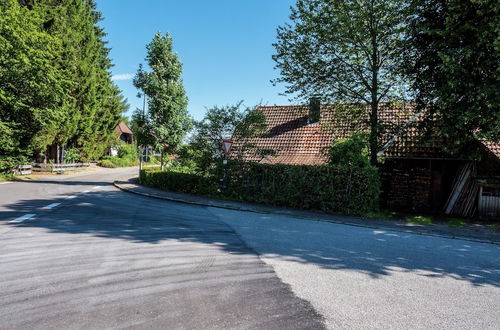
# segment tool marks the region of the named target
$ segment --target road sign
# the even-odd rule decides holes
[[[223,140],[223,149],[225,154],[228,155],[231,149],[233,142],[234,141],[228,140]]]

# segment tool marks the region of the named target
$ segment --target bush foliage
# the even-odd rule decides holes
[[[308,209],[349,214],[363,214],[378,208],[379,180],[377,169],[372,166],[356,167],[334,165],[316,166],[274,165],[266,164],[248,163],[243,166],[237,162],[229,162],[227,170],[228,184],[226,189],[221,192],[218,188],[218,181],[216,177],[175,171],[142,170],[140,178],[141,183],[151,187],[179,192],[205,195],[293,208]]]
[[[245,165],[244,169],[233,163],[229,171],[229,184],[225,193],[228,197],[247,201],[295,208],[319,210],[329,212],[337,212],[349,214],[362,214],[378,208],[379,182],[377,169],[373,166],[355,167],[337,165],[313,166],[277,165],[251,163]]]
[[[27,157],[21,156],[5,156],[1,155],[0,158],[0,173],[9,174],[13,174],[18,165],[23,165],[28,163],[28,161]]]
[[[136,149],[135,145],[122,143],[118,147],[117,156],[106,156],[101,159],[98,164],[99,166],[104,167],[111,168],[122,167],[135,166],[139,164],[138,155],[137,149]]]
[[[67,163],[74,163],[80,160],[80,155],[77,149],[75,148],[71,148],[67,150],[66,149],[65,158]]]
[[[120,158],[124,159],[128,159],[132,161],[136,161],[139,157],[138,153],[137,148],[134,144],[127,144],[123,143],[119,145],[117,155]]]
[[[149,169],[147,170],[142,170],[140,174],[140,180],[141,184],[155,188],[174,191],[177,192],[204,195],[211,195],[217,192],[215,182],[212,177],[207,177],[191,173],[187,173],[174,171],[161,171],[158,169]]]

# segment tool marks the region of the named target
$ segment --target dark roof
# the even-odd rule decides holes
[[[132,132],[126,124],[122,121],[117,126],[115,130],[118,134],[118,135],[125,134],[133,134]]]
[[[322,105],[319,123],[308,123],[308,116],[309,106],[305,105],[291,106],[263,106],[256,110],[262,112],[266,120],[268,131],[264,136],[242,140],[235,136],[232,154],[233,158],[241,149],[243,144],[248,143],[255,145],[260,149],[272,150],[275,154],[271,156],[262,157],[254,153],[247,152],[244,156],[244,160],[265,163],[316,165],[324,164],[327,160],[327,150],[335,139],[346,138],[358,131],[365,131],[368,127],[368,105]],[[380,155],[385,157],[418,158],[448,158],[442,147],[444,142],[437,135],[424,139],[416,124],[421,118],[420,114],[416,114],[414,105],[408,104],[382,103],[379,108],[380,136],[380,144],[383,145]],[[500,151],[500,144],[493,144],[486,146],[492,150]],[[345,114],[360,113],[356,116],[351,116],[351,121]],[[336,115],[342,112],[342,116]]]

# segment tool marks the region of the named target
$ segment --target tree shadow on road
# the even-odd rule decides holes
[[[276,220],[274,216],[234,211],[224,211],[224,217],[233,219],[228,223],[237,223],[238,231],[260,242],[258,250],[267,257],[302,263],[313,263],[325,269],[352,270],[366,274],[375,279],[390,275],[394,272],[411,272],[428,277],[448,277],[468,282],[475,286],[493,285],[500,287],[500,246],[395,232],[292,219],[281,216]],[[242,254],[254,254],[253,249],[249,248],[231,226],[220,220],[209,208],[157,200],[116,190],[108,191],[94,191],[80,195],[74,199],[65,201],[62,196],[51,201],[63,203],[52,210],[33,209],[33,205],[39,205],[41,200],[25,200],[5,207],[11,210],[1,217],[4,226],[42,229],[41,233],[54,233],[53,239],[58,240],[57,234],[85,234],[97,239],[119,239],[135,244],[158,244],[167,240],[210,244],[231,253]],[[13,214],[32,213],[38,214],[34,219],[20,224],[7,223]]]

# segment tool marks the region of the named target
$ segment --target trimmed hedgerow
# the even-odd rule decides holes
[[[230,198],[253,202],[304,209],[309,209],[350,214],[361,214],[378,209],[378,199],[380,188],[377,168],[371,166],[353,167],[332,165],[318,166],[308,166],[257,164],[251,163],[241,167],[233,163],[228,170],[228,187],[223,194]]]
[[[211,195],[216,193],[216,187],[214,179],[195,174],[172,171],[161,171],[157,169],[140,170],[140,183],[150,187],[184,193],[204,195]]]
[[[226,169],[227,181],[227,188],[222,191],[218,189],[217,178],[203,176],[195,174],[170,171],[163,172],[147,170],[141,172],[141,183],[148,186],[179,192],[204,195],[272,205],[304,209],[309,209],[348,214],[362,214],[378,209],[379,183],[378,170],[372,166],[349,166],[335,165],[313,166],[277,165],[250,163],[243,164],[236,162],[229,162]]]

